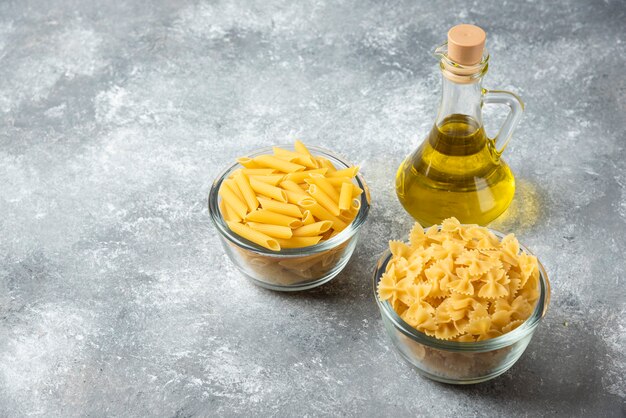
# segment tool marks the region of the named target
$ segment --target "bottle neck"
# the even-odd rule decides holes
[[[482,125],[481,105],[482,103],[482,78],[479,78],[470,83],[458,83],[451,80],[444,75],[442,78],[442,93],[441,100],[435,125],[440,126],[449,117],[453,115],[464,115],[475,120],[478,125]]]

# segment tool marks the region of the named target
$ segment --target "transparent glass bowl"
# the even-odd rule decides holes
[[[374,294],[381,314],[384,327],[399,353],[423,375],[435,381],[453,384],[470,384],[483,382],[494,378],[506,372],[521,356],[530,342],[537,327],[547,310],[550,298],[550,285],[544,268],[539,262],[540,280],[540,294],[533,313],[522,325],[510,332],[492,339],[476,342],[456,342],[437,339],[418,331],[403,320],[393,309],[389,302],[378,300],[377,287],[392,254],[387,250],[379,260],[376,266],[373,278]],[[528,254],[532,254],[527,248],[520,244],[521,249]],[[490,230],[500,238],[504,236],[501,232]]]
[[[355,177],[355,184],[365,191],[360,195],[361,207],[356,217],[348,227],[335,236],[314,246],[282,250],[278,252],[270,251],[239,236],[231,231],[225,222],[219,209],[220,198],[218,192],[222,182],[235,170],[242,167],[238,164],[234,164],[218,176],[211,188],[208,201],[209,213],[226,253],[237,268],[254,283],[268,289],[279,291],[297,291],[310,289],[326,283],[338,275],[347,264],[357,244],[360,228],[366,220],[370,206],[370,194],[365,182],[360,174]],[[313,155],[325,157],[333,163],[338,170],[352,166],[342,158],[329,151],[315,147],[308,147]],[[271,146],[251,152],[246,156],[251,158],[260,155],[273,153]],[[293,150],[292,145],[278,145],[282,148]]]

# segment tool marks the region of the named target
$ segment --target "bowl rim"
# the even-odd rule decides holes
[[[550,283],[546,272],[542,264],[538,261],[540,277],[540,294],[533,312],[520,326],[509,332],[491,339],[473,342],[462,342],[443,340],[429,336],[413,327],[406,322],[397,314],[388,301],[381,301],[378,296],[377,285],[381,278],[392,255],[388,248],[381,256],[376,265],[373,276],[373,283],[374,297],[382,315],[392,322],[395,328],[411,339],[419,343],[432,348],[448,351],[465,352],[484,352],[507,347],[533,333],[539,322],[546,314],[550,299]],[[501,239],[507,234],[490,228],[486,228]],[[530,255],[534,255],[527,247],[520,243],[520,249]]]
[[[208,206],[210,218],[220,234],[232,243],[239,247],[262,255],[278,257],[298,257],[315,254],[335,248],[349,239],[356,233],[365,221],[368,215],[370,207],[370,195],[368,186],[360,173],[355,176],[356,183],[363,191],[360,197],[361,206],[355,218],[345,229],[335,236],[312,246],[298,248],[282,249],[278,251],[272,251],[249,241],[232,232],[226,223],[219,209],[219,200],[218,191],[223,181],[235,170],[244,167],[236,161],[220,173],[211,185],[208,197]],[[308,149],[316,156],[322,156],[329,159],[334,163],[339,163],[344,169],[352,166],[345,158],[329,150],[320,147],[307,145]],[[274,152],[272,147],[277,147],[294,150],[293,144],[279,144],[261,148],[245,153],[244,157],[253,157]]]

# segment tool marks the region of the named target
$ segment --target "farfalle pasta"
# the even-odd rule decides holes
[[[409,243],[391,241],[389,245],[392,256],[378,285],[378,295],[381,301],[388,301],[402,319],[417,330],[437,339],[467,342],[480,341],[497,337],[513,330],[524,322],[532,313],[539,295],[539,271],[537,258],[521,251],[518,241],[512,233],[501,240],[486,228],[475,225],[463,225],[455,218],[448,218],[439,226],[434,226],[425,231],[417,222],[409,234]]]

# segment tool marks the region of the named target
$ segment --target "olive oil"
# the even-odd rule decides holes
[[[398,169],[396,179],[396,189],[399,200],[407,211],[424,226],[440,223],[444,219],[455,215],[462,223],[474,223],[485,225],[500,215],[509,206],[515,191],[515,182],[512,172],[496,151],[493,141],[487,138],[482,124],[467,115],[454,114],[447,117],[432,129],[428,137],[416,151],[408,156]]]

